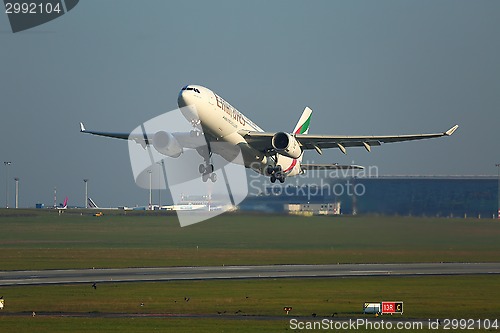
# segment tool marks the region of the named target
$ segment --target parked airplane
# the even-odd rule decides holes
[[[118,207],[99,207],[91,197],[88,197],[87,200],[87,205],[89,209],[102,210],[112,210],[121,209]],[[97,216],[102,216],[102,212],[100,212],[100,215],[94,215]],[[123,208],[125,208],[124,206]]]
[[[425,139],[452,135],[458,127],[458,124],[443,133],[406,135],[370,136],[308,135],[312,112],[310,107],[306,107],[292,132],[266,132],[221,97],[209,89],[198,85],[185,85],[178,94],[178,105],[183,115],[194,126],[191,132],[175,132],[171,133],[163,131],[145,135],[132,135],[128,133],[119,133],[92,131],[86,130],[82,122],[79,130],[84,133],[121,139],[133,140],[145,146],[151,145],[160,153],[166,156],[177,158],[187,149],[196,149],[203,158],[205,163],[198,165],[203,181],[217,181],[211,157],[214,152],[229,161],[234,160],[234,151],[221,148],[216,143],[222,142],[233,147],[238,147],[242,154],[245,166],[269,177],[273,183],[277,180],[283,183],[287,177],[303,174],[306,170],[323,169],[363,169],[356,165],[320,164],[301,164],[304,151],[313,149],[320,155],[325,148],[337,148],[346,155],[346,147],[363,147],[370,153],[371,147],[387,143]],[[206,140],[206,145],[200,146],[200,137]]]
[[[65,211],[67,208],[68,198],[66,195],[64,202],[57,207],[57,208],[60,214],[64,209]]]

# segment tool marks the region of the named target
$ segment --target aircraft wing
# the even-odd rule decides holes
[[[120,132],[110,132],[92,131],[85,129],[84,125],[80,121],[80,132],[94,135],[107,137],[128,140],[132,140],[140,144],[144,147],[150,144],[154,136],[154,133],[152,134],[143,133],[143,134],[135,132],[130,133]],[[203,135],[199,136],[194,136],[189,132],[175,132],[171,133],[183,148],[196,148],[207,144]]]
[[[94,131],[86,130],[82,122],[80,122],[80,132],[82,133],[86,133],[94,135],[107,137],[127,140],[131,139],[143,145],[144,146],[149,144],[149,142],[148,135],[135,135],[131,133],[121,132],[110,132]]]
[[[447,131],[439,133],[425,134],[400,135],[386,136],[346,136],[324,135],[298,134],[294,135],[297,140],[303,149],[314,149],[321,154],[321,149],[332,148],[339,148],[343,153],[347,153],[345,147],[363,147],[369,152],[372,146],[379,146],[383,143],[390,143],[435,138],[452,135],[459,126],[455,125]],[[241,131],[238,133],[245,138],[248,144],[256,149],[264,152],[273,150],[272,139],[276,133],[264,132]]]
[[[92,131],[86,130],[82,122],[80,122],[80,132],[85,133],[101,136],[128,140],[129,138],[130,133],[124,133],[110,132],[106,132]]]

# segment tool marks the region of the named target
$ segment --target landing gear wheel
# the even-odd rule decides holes
[[[200,164],[199,167],[199,172],[200,174],[204,174],[206,170],[206,168],[204,164]]]
[[[202,176],[202,180],[203,182],[207,182],[210,175],[208,174],[203,174]]]
[[[268,165],[265,170],[266,174],[271,177],[270,178],[270,182],[275,183],[277,179],[278,181],[279,179],[280,183],[284,183],[285,179],[285,175],[283,172],[282,166],[281,165],[277,165],[273,166],[272,165]]]
[[[215,183],[217,179],[217,175],[215,173],[211,173],[209,177],[212,182]]]
[[[199,167],[199,173],[202,174],[206,173],[208,174],[213,173],[214,169],[214,168],[213,164],[208,164],[206,167],[204,164],[200,164]]]

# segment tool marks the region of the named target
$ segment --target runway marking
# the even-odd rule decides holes
[[[379,274],[383,273],[385,274],[393,272],[391,271],[375,271],[377,270],[369,271],[359,271],[353,270],[348,272],[353,273],[362,273],[375,274]]]
[[[33,271],[0,271],[0,286],[21,285],[66,284],[97,282],[103,283],[110,282],[132,282],[190,280],[237,279],[284,278],[318,278],[386,276],[391,277],[441,275],[500,274],[500,263],[412,263],[408,264],[365,264],[299,265],[237,266],[168,267],[147,268],[103,269],[84,269]]]

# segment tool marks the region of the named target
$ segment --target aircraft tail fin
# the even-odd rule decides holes
[[[312,114],[312,110],[308,107],[305,107],[305,108],[295,127],[293,131],[293,134],[307,134],[309,130],[309,127]],[[303,157],[303,152],[302,155],[298,158],[299,162],[301,162]]]
[[[66,196],[62,206],[63,208],[67,208],[68,198],[67,196]]]
[[[293,134],[307,134],[309,129],[310,122],[312,113],[312,111],[309,107],[305,107],[305,108],[295,127],[293,131]]]
[[[88,197],[88,207],[91,208],[99,208],[95,202],[94,202],[92,198]]]

